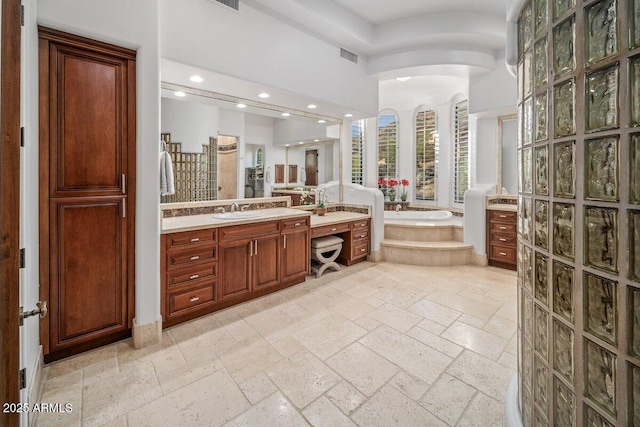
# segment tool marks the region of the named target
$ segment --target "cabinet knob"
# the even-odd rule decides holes
[[[194,274],[190,276],[190,279],[193,280],[199,278],[199,275],[198,274]]]
[[[190,302],[193,302],[191,303],[199,301],[200,298],[198,297],[192,297],[191,299],[190,297]]]

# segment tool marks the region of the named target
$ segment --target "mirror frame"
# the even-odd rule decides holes
[[[497,153],[497,175],[496,194],[502,195],[503,181],[502,176],[503,156],[502,152],[503,140],[504,122],[513,120],[517,120],[517,114],[510,114],[510,115],[497,116],[498,124]]]

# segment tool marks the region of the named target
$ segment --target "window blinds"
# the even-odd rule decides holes
[[[415,196],[416,200],[434,201],[436,192],[436,177],[438,157],[438,143],[436,135],[436,112],[431,110],[417,112],[415,120],[415,128],[416,136],[415,141],[416,165]]]
[[[464,203],[464,193],[469,187],[469,146],[468,123],[468,100],[459,102],[455,105],[454,120],[454,179],[453,198],[456,203]]]
[[[396,178],[397,143],[397,118],[395,114],[380,114],[378,118],[378,179],[387,178]]]
[[[363,160],[364,154],[363,150],[364,128],[364,120],[359,120],[352,123],[352,152],[351,150],[352,158],[352,171],[351,182],[357,184],[363,185]]]

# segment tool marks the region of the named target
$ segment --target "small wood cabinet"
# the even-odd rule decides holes
[[[517,212],[513,211],[487,210],[487,252],[489,265],[513,270],[517,270]]]
[[[302,281],[310,272],[310,247],[309,218],[282,221],[282,236],[281,259],[281,282],[285,282]]]
[[[333,235],[340,236],[343,240],[343,245],[342,250],[337,262],[349,266],[366,259],[370,252],[370,220],[366,217],[365,219],[348,222],[320,226],[312,229],[312,238]]]

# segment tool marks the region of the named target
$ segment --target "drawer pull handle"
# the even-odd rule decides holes
[[[299,223],[295,223],[294,226],[299,226],[302,224],[298,222]]]
[[[197,256],[194,256],[190,257],[190,260],[197,260],[201,257]]]
[[[191,299],[190,297],[190,302],[194,303],[195,302],[199,301],[201,299],[198,297],[192,297]]]
[[[336,228],[332,228],[331,231],[336,231],[337,229]]]
[[[499,215],[500,218],[507,218],[507,216],[505,215]]]
[[[366,235],[364,234],[359,236],[362,238],[366,237]]]
[[[499,255],[504,256],[508,255],[504,252],[499,252]]]
[[[194,274],[190,276],[190,279],[193,280],[199,278],[199,275],[198,274]]]
[[[508,240],[504,238],[502,238],[498,239],[502,242],[506,242]]]
[[[190,241],[193,242],[197,242],[201,239],[199,238],[191,238]]]
[[[363,248],[362,247],[361,252],[365,252],[367,250]]]
[[[498,227],[502,230],[506,230],[507,228],[503,226]]]

